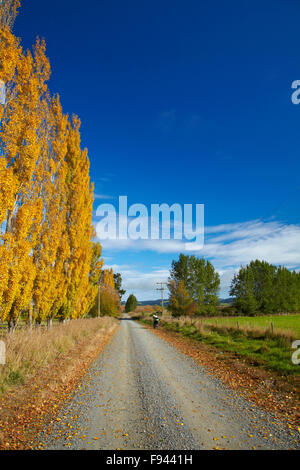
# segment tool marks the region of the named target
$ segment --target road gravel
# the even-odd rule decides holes
[[[80,382],[73,395],[56,417],[50,433],[47,438],[41,438],[42,446],[47,449],[82,449],[137,450],[141,449],[160,450],[222,449],[285,449],[300,448],[298,435],[271,415],[248,402],[211,375],[191,358],[185,355],[157,336],[150,330],[128,318],[123,318],[119,329],[108,346],[98,357]]]

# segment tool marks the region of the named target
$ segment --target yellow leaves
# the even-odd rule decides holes
[[[105,286],[113,288],[115,287],[113,275],[113,269],[105,269],[103,272],[102,282]]]
[[[15,200],[14,196],[16,189],[15,178],[13,172],[13,168],[7,167],[7,163],[4,157],[0,157],[0,224],[6,219],[7,210],[13,210]]]
[[[34,317],[40,320],[53,317],[59,311],[63,317],[75,318],[85,315],[94,300],[97,290],[97,283],[103,264],[100,243],[94,248],[91,240],[94,233],[92,222],[93,188],[90,183],[88,151],[81,149],[80,120],[75,115],[71,123],[63,111],[58,95],[50,99],[47,86],[51,71],[44,40],[37,40],[32,52],[22,50],[16,37],[6,28],[0,28],[0,80],[6,85],[6,104],[0,107],[0,136],[2,152],[0,156],[0,224],[4,226],[4,233],[0,234],[0,303],[1,319],[18,318],[22,309],[25,313],[33,310]],[[114,289],[113,271],[107,273],[107,287]],[[17,8],[18,0],[10,4]]]
[[[9,82],[13,78],[15,71],[21,52],[18,39],[7,29],[0,29],[0,54],[1,58],[0,75],[1,79],[5,83]]]

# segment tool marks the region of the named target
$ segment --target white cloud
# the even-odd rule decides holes
[[[137,269],[133,266],[127,265],[119,265],[113,264],[111,265],[106,265],[107,268],[112,268],[116,272],[121,273],[123,282],[123,287],[126,291],[123,301],[132,293],[136,296],[138,300],[147,300],[156,299],[160,298],[160,292],[156,291],[157,286],[156,282],[167,282],[169,275],[169,269],[154,269],[150,272],[144,272]],[[168,295],[166,290],[165,297]]]
[[[222,235],[216,236],[209,236],[202,251],[203,255],[211,257],[216,263],[220,267],[245,264],[254,259],[263,259],[269,262],[277,265],[282,264],[290,268],[296,267],[300,265],[300,225],[288,225],[273,221],[271,222],[254,221],[241,224],[235,224],[228,227],[222,226]],[[218,233],[218,226],[215,231],[210,233]]]
[[[286,224],[276,221],[254,220],[242,223],[225,224],[206,228],[204,248],[194,254],[209,258],[219,272],[221,279],[221,296],[227,296],[231,280],[234,274],[240,267],[256,259],[264,260],[276,265],[283,265],[291,269],[300,269],[300,225]],[[185,252],[185,242],[180,240],[106,240],[102,243],[105,251],[115,251],[130,250],[134,252],[151,251],[160,254],[172,254],[176,256],[181,252]],[[168,278],[168,270],[155,269],[151,272],[139,272],[128,266],[123,272],[124,280],[128,290],[142,293],[148,298],[156,298],[154,291],[155,287],[155,282],[164,281]],[[157,266],[157,257],[154,262]]]
[[[94,199],[97,200],[95,199],[103,200],[114,199],[114,197],[110,195],[102,194],[94,193]]]
[[[216,260],[220,266],[228,266],[244,264],[255,258],[264,259],[275,264],[283,264],[287,266],[292,267],[300,265],[300,225],[285,225],[279,222],[264,222],[255,220],[255,221],[238,224],[231,224],[205,228],[205,241],[204,248],[196,253]],[[107,240],[103,241],[103,245],[106,250],[112,250],[121,251],[127,249],[138,251],[150,250],[159,253],[175,253],[185,251],[185,240],[128,240]]]

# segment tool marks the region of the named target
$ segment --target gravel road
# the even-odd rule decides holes
[[[44,449],[124,449],[128,450],[147,449],[156,450],[225,449],[283,449],[300,448],[296,433],[286,428],[277,420],[225,387],[218,379],[208,375],[205,369],[161,339],[150,330],[129,319],[124,318],[118,331],[104,352],[100,354],[75,391],[71,399],[57,415],[51,432],[47,438],[41,439]]]

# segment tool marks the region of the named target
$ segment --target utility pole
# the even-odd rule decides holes
[[[99,277],[98,286],[98,316],[99,318],[101,314],[100,299],[101,282],[103,274],[103,271],[102,271]]]
[[[162,314],[163,316],[164,308],[164,301],[163,294],[165,289],[164,285],[167,285],[167,283],[163,282],[157,282],[156,284],[160,285],[161,287],[156,289],[156,290],[161,291],[161,302]]]

